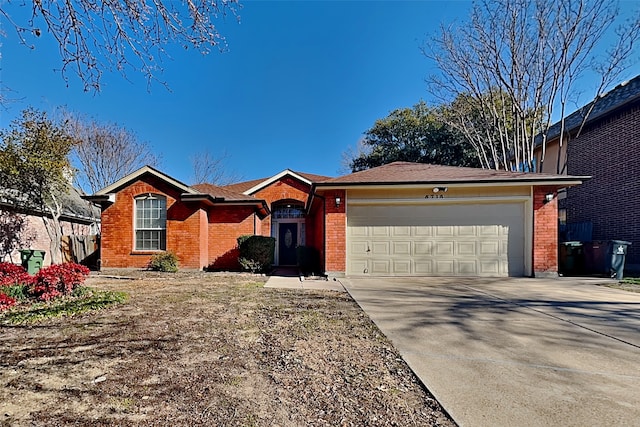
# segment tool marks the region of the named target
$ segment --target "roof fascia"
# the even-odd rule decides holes
[[[242,193],[246,195],[250,195],[268,186],[286,176],[289,175],[298,180],[306,184],[311,186],[313,183],[309,180],[298,174],[294,172],[289,169],[285,169],[285,170],[263,181],[257,185]]]
[[[454,188],[457,187],[506,187],[529,186],[572,186],[582,184],[582,182],[591,178],[590,176],[572,176],[565,179],[561,178],[555,179],[532,179],[508,181],[503,181],[479,180],[466,182],[454,181],[403,182],[375,183],[356,183],[352,184],[338,183],[318,183],[315,188],[317,190],[340,189],[388,189],[389,187],[422,188],[427,186],[440,185]]]
[[[116,192],[118,189],[139,178],[145,174],[149,174],[154,176],[179,189],[184,193],[196,194],[200,194],[200,193],[183,183],[149,166],[145,166],[122,178],[114,183],[95,193],[94,196],[100,196]]]

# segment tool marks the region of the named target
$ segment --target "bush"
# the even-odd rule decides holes
[[[239,262],[243,269],[253,272],[264,272],[269,270],[273,264],[275,249],[275,238],[271,237],[252,235],[244,235],[237,238],[239,250]]]
[[[63,264],[57,264],[46,267],[42,269],[36,274],[34,283],[30,290],[30,294],[34,297],[42,301],[48,301],[59,296],[70,295],[77,286],[81,285],[89,274],[89,268],[75,263],[65,263]]]
[[[29,296],[29,291],[30,285],[18,284],[19,285],[5,286],[2,288],[1,292],[8,296],[20,301],[28,300]]]
[[[6,310],[10,308],[16,304],[16,299],[9,296],[3,293],[0,293],[0,311],[2,311]]]
[[[176,254],[170,251],[166,251],[164,252],[158,253],[152,256],[148,264],[148,268],[151,270],[165,272],[177,272],[179,262]]]
[[[0,287],[8,286],[23,285],[29,285],[33,283],[33,276],[29,275],[26,271],[21,265],[17,265],[12,263],[2,262],[0,265]]]
[[[319,252],[316,248],[308,246],[300,246],[296,248],[297,264],[299,268],[301,273],[306,274],[320,274],[320,257]]]

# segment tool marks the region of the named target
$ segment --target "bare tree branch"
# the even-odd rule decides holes
[[[47,35],[53,38],[57,43],[62,64],[61,69],[63,78],[68,82],[68,73],[72,72],[82,81],[86,91],[99,91],[102,74],[106,71],[117,71],[126,78],[128,71],[140,71],[150,83],[162,71],[161,62],[168,57],[165,47],[171,44],[180,45],[186,49],[193,48],[206,55],[214,46],[224,50],[225,39],[218,31],[214,21],[230,15],[237,19],[240,6],[237,0],[60,0],[9,1],[0,4],[0,15],[17,34],[22,44],[31,48],[36,48],[38,38]],[[17,17],[25,14],[19,9],[30,6],[30,18],[23,21]]]

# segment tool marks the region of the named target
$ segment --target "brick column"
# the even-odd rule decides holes
[[[554,187],[534,187],[533,202],[533,273],[534,277],[557,277],[558,273],[558,218],[557,189]],[[548,202],[545,200],[547,194],[553,194],[553,199]]]
[[[344,276],[346,271],[346,194],[344,190],[334,190],[325,193],[326,202],[325,231],[326,246],[325,261],[325,271],[328,275],[337,276]],[[335,204],[336,197],[340,197],[341,202],[339,207]]]

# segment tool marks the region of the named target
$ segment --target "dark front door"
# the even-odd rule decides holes
[[[297,261],[296,253],[298,229],[298,223],[280,223],[279,226],[278,245],[279,255],[279,265],[296,265]]]

